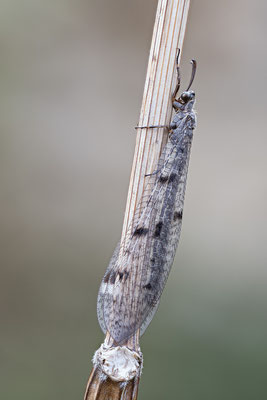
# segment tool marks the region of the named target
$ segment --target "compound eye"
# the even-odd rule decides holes
[[[185,92],[181,94],[181,99],[185,102],[187,102],[190,98],[189,94],[186,92]]]
[[[192,91],[185,91],[187,92],[183,92],[181,95],[181,98],[184,103],[186,103],[191,100],[194,99],[195,95],[196,94]]]

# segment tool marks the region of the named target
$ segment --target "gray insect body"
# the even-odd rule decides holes
[[[101,284],[98,297],[98,317],[100,325],[105,334],[107,330],[117,344],[124,344],[139,328],[141,334],[146,330],[156,311],[173,262],[180,235],[181,229],[186,182],[187,172],[194,128],[196,124],[196,116],[193,108],[195,101],[195,95],[193,91],[186,90],[177,101],[174,94],[173,105],[176,112],[170,126],[169,139],[162,153],[155,172],[148,177],[147,187],[153,187],[149,197],[138,207],[124,242],[117,246]],[[179,81],[176,90],[178,91]]]

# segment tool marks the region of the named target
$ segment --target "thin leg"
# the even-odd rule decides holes
[[[149,126],[136,126],[135,129],[144,129],[148,128],[146,129],[151,128],[165,128],[169,129],[169,126],[167,125],[151,125]]]

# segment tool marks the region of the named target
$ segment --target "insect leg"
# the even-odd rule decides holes
[[[149,126],[136,126],[135,129],[144,129],[148,128],[146,129],[151,128],[165,128],[169,129],[169,126],[167,125],[151,125]]]

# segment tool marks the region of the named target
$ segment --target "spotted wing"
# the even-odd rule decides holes
[[[185,143],[176,145],[169,140],[166,146],[164,163],[161,159],[157,169],[158,173],[153,175],[153,189],[146,203],[138,217],[134,216],[133,221],[137,220],[128,233],[128,238],[122,254],[116,256],[116,261],[112,261],[111,266],[107,271],[100,288],[99,302],[101,310],[102,328],[106,328],[117,343],[123,343],[141,327],[142,333],[151,320],[157,308],[161,294],[166,282],[178,242],[180,230],[187,168],[191,144],[190,135],[186,136]]]

